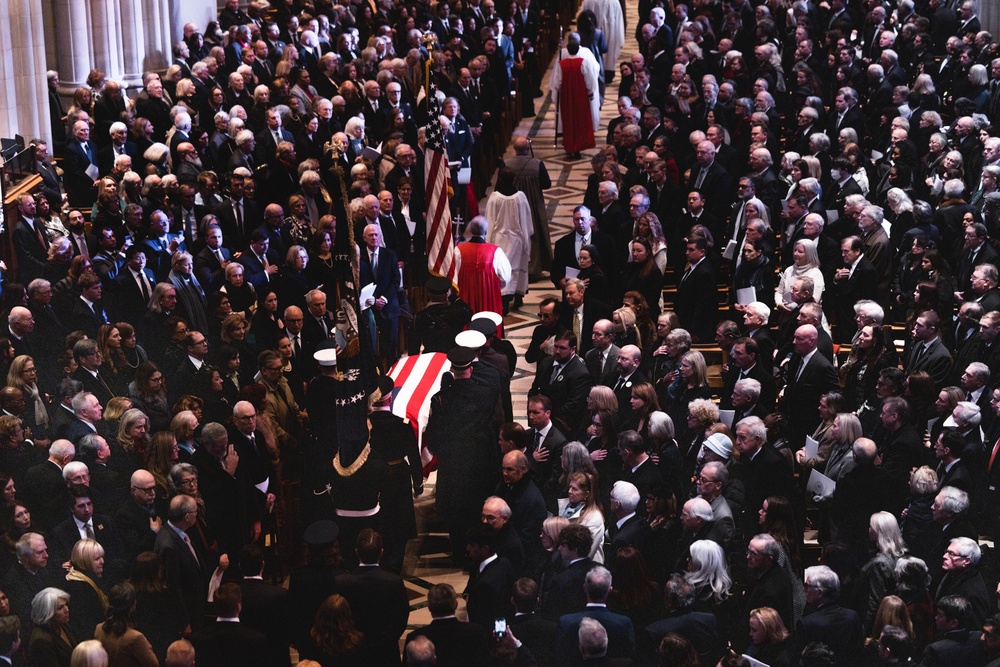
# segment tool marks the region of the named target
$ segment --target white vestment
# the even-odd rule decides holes
[[[625,40],[625,23],[621,7],[621,3],[617,0],[584,0],[580,10],[590,10],[596,15],[597,27],[603,32],[607,42],[608,50],[604,58],[605,71],[614,71],[618,69],[618,59]]]
[[[502,295],[526,294],[529,285],[528,270],[530,260],[531,238],[534,232],[531,210],[527,198],[523,192],[519,191],[509,196],[494,191],[487,200],[485,214],[489,224],[487,242],[499,246],[511,264],[511,276],[502,290]]]

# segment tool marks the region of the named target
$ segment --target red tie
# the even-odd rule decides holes
[[[1000,439],[998,439],[992,450],[988,465],[988,472],[991,472],[992,467],[1000,449]]]

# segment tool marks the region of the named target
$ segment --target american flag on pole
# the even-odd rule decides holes
[[[427,239],[428,267],[431,273],[449,278],[456,284],[460,263],[460,255],[456,251],[454,243],[448,191],[450,184],[450,171],[444,137],[439,119],[441,111],[437,96],[437,88],[432,83],[428,103],[428,120],[425,137],[425,196],[427,216],[429,227]]]

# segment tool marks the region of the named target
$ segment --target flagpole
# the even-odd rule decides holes
[[[555,127],[553,148],[558,148],[559,128],[559,117],[560,97],[561,99],[560,91],[556,91]],[[561,67],[562,52],[563,46],[563,28],[560,24],[559,33],[559,41],[557,46],[558,54],[557,67]]]

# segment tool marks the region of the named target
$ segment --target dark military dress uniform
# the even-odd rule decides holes
[[[383,565],[396,573],[401,570],[406,541],[418,535],[413,504],[413,494],[422,491],[423,478],[415,431],[409,422],[388,411],[373,411],[369,417],[371,427],[370,442],[372,449],[372,456],[380,458],[386,465],[386,477],[380,502],[381,512],[387,519],[382,522],[386,561]]]
[[[436,509],[451,533],[453,554],[464,554],[464,536],[467,529],[479,522],[483,501],[492,494],[499,480],[500,458],[496,442],[496,434],[501,423],[500,412],[496,410],[500,396],[500,385],[496,382],[497,370],[481,365],[483,372],[494,378],[492,382],[477,378],[475,369],[471,378],[454,379],[433,397],[425,438],[426,445],[438,459],[438,473],[436,493]],[[468,365],[474,355],[474,351],[468,351]]]
[[[408,354],[412,355],[424,352],[448,352],[454,345],[454,337],[467,326],[473,314],[468,304],[460,299],[456,299],[451,303],[431,303],[416,314],[413,324],[413,330],[407,341]]]

